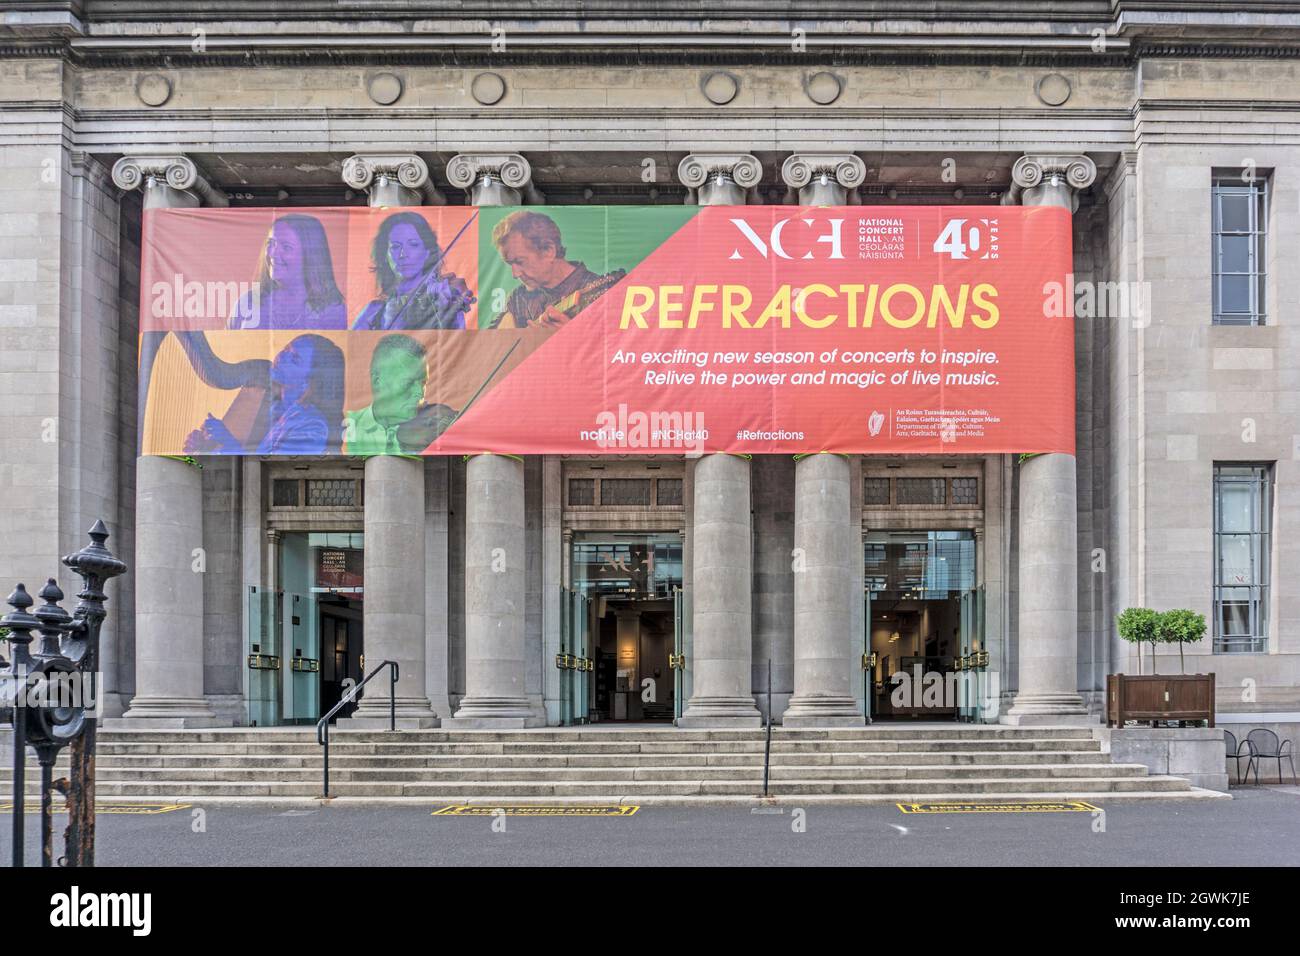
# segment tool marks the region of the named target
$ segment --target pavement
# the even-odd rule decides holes
[[[482,806],[471,812],[433,813],[449,804],[385,807],[336,805],[298,808],[206,805],[199,801],[148,812],[103,812],[98,816],[97,862],[98,866],[295,866],[320,865],[411,866],[907,866],[1296,866],[1300,861],[1300,787],[1234,787],[1232,800],[1092,801],[1092,807],[1068,812],[905,812],[896,805],[856,806],[705,807],[653,806],[605,809],[597,815],[500,814]],[[25,815],[29,866],[38,862],[38,815]],[[9,860],[11,814],[0,810],[0,860]],[[55,815],[55,847],[61,848],[66,815]]]

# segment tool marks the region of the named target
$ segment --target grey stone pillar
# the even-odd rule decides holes
[[[135,555],[135,694],[122,718],[105,721],[105,727],[208,727],[225,723],[214,714],[204,694],[204,581],[207,559],[203,549],[203,500],[201,471],[194,465],[166,457],[144,456],[136,460]],[[191,208],[203,204],[225,206],[229,201],[200,176],[194,162],[182,155],[123,156],[113,167],[112,178],[119,189],[142,189],[144,209]]]
[[[424,462],[418,458],[375,456],[365,461],[363,629],[366,671],[373,671],[384,659],[398,662],[399,680],[396,689],[396,713],[399,726],[410,728],[438,726],[426,692],[425,645],[425,585]],[[356,710],[344,725],[357,728],[388,727],[390,678],[384,674],[368,684]]]
[[[766,709],[769,664],[771,669],[772,712],[777,721],[788,705],[794,686],[793,618],[794,610],[792,556],[794,545],[794,513],[795,463],[790,455],[758,455],[753,458],[751,468],[754,540],[753,694],[761,711]]]
[[[759,727],[762,721],[752,694],[753,620],[753,574],[750,463],[746,458],[723,454],[708,454],[697,461],[694,469],[691,541],[691,603],[692,625],[691,695],[677,723],[683,727]],[[750,154],[691,153],[679,163],[678,178],[689,190],[687,201],[703,205],[744,205],[761,178],[761,164]]]
[[[693,493],[692,583],[693,681],[692,694],[677,724],[683,727],[758,727],[762,722],[751,692],[752,625],[752,554],[750,508],[750,463],[745,458],[724,454],[702,456],[695,466]]]
[[[1018,692],[1011,708],[999,719],[1008,725],[1092,723],[1078,691],[1077,664],[1077,497],[1075,456],[1063,454],[1041,454],[1028,459],[1021,465],[1019,494],[1018,615]],[[1013,185],[1003,202],[1031,205],[1057,205],[1073,211],[1078,207],[1077,190],[1087,187],[1095,177],[1095,164],[1085,156],[1023,156],[1013,166]]]
[[[853,637],[853,602],[860,599],[860,590],[855,593],[855,564],[861,561],[859,537],[851,515],[851,463],[839,454],[812,454],[798,460],[795,475],[794,661],[794,695],[781,721],[786,727],[861,726],[865,722],[854,697],[852,681],[861,674]]]
[[[525,580],[524,469],[522,460],[513,456],[482,454],[469,459],[466,476],[465,612],[466,650],[466,693],[454,718],[444,722],[445,726],[466,729],[512,729],[545,724],[530,705],[526,690],[525,641]]]
[[[796,153],[786,159],[781,168],[782,179],[790,189],[798,191],[798,203],[805,206],[840,206],[850,202],[850,195],[865,179],[866,168],[862,160],[854,154]]]
[[[419,458],[379,455],[365,459],[363,636],[367,674],[386,659],[399,663],[396,705],[399,726],[419,728],[439,725],[427,695],[426,647],[426,606],[425,463]],[[343,178],[353,188],[368,190],[371,207],[420,205],[428,179],[427,165],[418,156],[407,154],[356,154],[344,161]],[[388,727],[390,683],[385,675],[368,684],[358,707],[345,724],[351,727]]]
[[[122,719],[106,721],[106,726],[186,728],[216,726],[219,722],[204,696],[203,669],[203,623],[202,482],[199,467],[173,459],[147,455],[136,462],[136,549],[134,567],[136,602],[135,695]]]
[[[471,458],[466,467],[465,542],[465,694],[453,719],[445,722],[446,727],[506,729],[546,724],[542,693],[528,694],[529,652],[527,633],[527,530],[525,522],[525,468],[522,458],[486,454]],[[456,154],[447,165],[446,174],[451,185],[466,190],[471,204],[478,206],[518,205],[531,191],[531,167],[522,155],[511,153]],[[541,656],[544,635],[536,644],[537,660],[544,669],[547,662]]]

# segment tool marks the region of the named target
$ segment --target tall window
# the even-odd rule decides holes
[[[1265,247],[1267,179],[1262,178],[1243,183],[1239,174],[1214,179],[1212,192],[1213,214],[1213,320],[1216,325],[1266,325],[1265,292]]]
[[[1267,650],[1267,613],[1270,576],[1270,539],[1272,487],[1270,466],[1249,464],[1216,464],[1214,470],[1214,650],[1218,653],[1261,653]]]

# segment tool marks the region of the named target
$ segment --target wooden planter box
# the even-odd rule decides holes
[[[1116,674],[1107,676],[1107,725],[1122,727],[1129,720],[1170,721],[1207,721],[1207,727],[1214,727],[1215,674],[1190,675],[1148,675],[1136,676]]]

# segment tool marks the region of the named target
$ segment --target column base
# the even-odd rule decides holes
[[[1099,723],[1098,716],[1089,714],[1078,694],[1041,694],[1037,695],[1018,695],[1012,707],[999,718],[999,723],[1011,726],[1091,726]]]
[[[465,697],[455,715],[442,722],[443,729],[478,730],[511,730],[546,726],[545,718],[533,710],[526,698],[512,697]]]
[[[789,728],[832,728],[865,726],[865,718],[859,710],[853,697],[801,697],[797,695],[791,698],[789,706],[781,718],[782,726]]]
[[[545,719],[534,716],[526,717],[452,717],[442,721],[442,729],[457,730],[517,730],[543,727],[547,726]]]
[[[233,726],[233,721],[219,717],[212,712],[205,698],[136,698],[132,700],[129,709],[120,717],[103,719],[98,725],[108,730],[190,729]]]
[[[335,721],[335,731],[357,731],[374,730],[385,731],[390,729],[390,722],[388,716],[352,716]],[[440,727],[440,720],[436,716],[404,717],[399,713],[394,723],[397,730],[411,730],[434,729]]]
[[[368,700],[363,697],[353,714],[336,722],[338,729],[377,730],[389,729],[390,723],[389,699],[386,695]],[[439,719],[425,698],[397,696],[395,703],[396,726],[400,729],[426,729],[439,727]]]
[[[684,729],[741,729],[762,728],[763,718],[751,697],[712,697],[708,698],[692,698],[687,704],[682,716],[676,719],[675,725]]]

